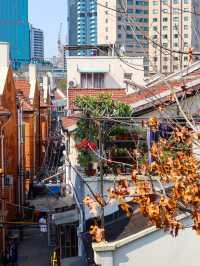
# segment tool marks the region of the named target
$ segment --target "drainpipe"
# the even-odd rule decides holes
[[[9,120],[10,115],[9,113],[8,119],[1,127],[0,132],[1,148],[1,164],[2,174],[1,172],[2,180],[2,209],[3,225],[2,230],[3,250],[3,254],[5,254],[5,227],[4,229],[5,216],[4,216],[6,208],[5,203],[4,197],[5,185],[5,172],[4,155],[4,137],[3,130],[7,124]]]
[[[2,200],[3,198],[2,203],[2,220],[3,224],[2,231],[3,251],[3,255],[5,251],[5,230],[4,226],[5,218],[4,213],[5,215],[5,202],[4,195],[5,197],[4,192],[5,190],[4,185],[5,187],[4,180],[5,175],[4,164],[4,135],[2,133],[2,127],[1,130],[1,136],[0,134],[1,142],[1,163],[2,175],[1,173],[2,181]]]
[[[23,154],[24,150],[23,148],[24,143],[23,136],[23,101],[20,106],[20,148],[21,162],[20,167],[21,165],[20,173],[21,171],[20,182],[21,180],[21,204],[24,205],[24,158]],[[23,213],[23,208],[22,211]]]
[[[36,142],[35,138],[36,134],[36,120],[37,122],[36,118],[36,114],[34,111],[33,124],[33,129],[34,133],[33,142],[33,175],[35,178],[36,172],[35,168],[36,169],[35,165],[36,163]]]
[[[18,117],[17,115],[18,121],[18,171],[19,177],[20,177],[21,177],[21,159],[20,161],[21,157],[21,148],[20,144],[21,140],[20,135],[20,109],[18,109],[17,111],[18,113]],[[20,178],[19,179],[18,177],[18,198],[19,212],[21,209],[21,191]]]

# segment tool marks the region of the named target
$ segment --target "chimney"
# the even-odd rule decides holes
[[[32,99],[34,98],[34,96],[36,84],[37,77],[36,66],[35,64],[29,64],[29,77],[30,89],[29,98]]]
[[[9,49],[10,51],[9,43],[4,42],[0,42],[0,68],[4,67],[8,68],[9,66]]]

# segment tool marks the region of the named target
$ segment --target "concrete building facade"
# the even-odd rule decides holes
[[[98,3],[92,0],[83,1],[74,0],[69,2],[68,15],[69,45],[80,45],[87,44],[92,45],[111,44],[115,44],[118,49],[122,47],[126,55],[131,56],[147,56],[148,50],[148,41],[144,36],[148,36],[148,4],[149,0],[140,1],[130,0],[123,1],[115,0],[109,0],[111,1],[103,0]],[[92,55],[92,52],[82,51],[75,55]]]
[[[67,78],[68,82],[68,87],[75,88],[82,88],[87,89],[102,88],[100,89],[107,88],[113,89],[122,88],[126,88],[125,80],[129,80],[139,84],[144,84],[144,74],[143,57],[129,57],[123,58],[124,62],[123,62],[117,57],[103,56],[92,56],[88,57],[84,56],[81,57],[77,56],[73,57],[71,56],[67,58],[68,66]],[[131,67],[132,65],[137,65],[136,70]]]
[[[42,30],[40,29],[34,28],[31,24],[30,29],[30,49],[31,57],[30,55],[31,61],[44,61],[44,34]]]
[[[181,51],[188,52],[191,47],[196,51],[199,51],[200,47],[198,39],[198,26],[200,22],[200,17],[194,14],[200,10],[200,2],[196,0],[164,0],[166,1],[156,0],[157,1],[150,0],[149,5],[149,58],[152,64],[150,66],[150,72],[155,73],[159,72],[164,73],[171,73],[183,67],[187,67],[189,61],[187,54],[180,54],[171,51]]]
[[[28,0],[0,0],[0,42],[6,42],[10,43],[10,51],[12,64],[14,68],[16,68],[23,64],[29,63],[30,55],[29,34],[28,11]]]

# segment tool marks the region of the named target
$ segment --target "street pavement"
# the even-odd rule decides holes
[[[47,238],[47,234],[41,234],[38,227],[29,227],[27,226],[23,231],[23,240],[20,242],[18,252],[18,258],[19,256],[18,265],[21,266],[47,266],[51,265],[50,262],[51,250],[48,246]]]

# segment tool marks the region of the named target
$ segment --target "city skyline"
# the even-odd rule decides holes
[[[62,34],[62,39],[63,43],[66,39],[67,28],[67,0],[52,1],[42,0],[43,1],[35,0],[29,0],[29,21],[34,27],[39,28],[44,31],[44,38],[45,58],[56,56],[58,52],[57,51],[57,41],[60,23],[62,22],[63,23]],[[54,19],[54,23],[52,23],[52,18]]]

